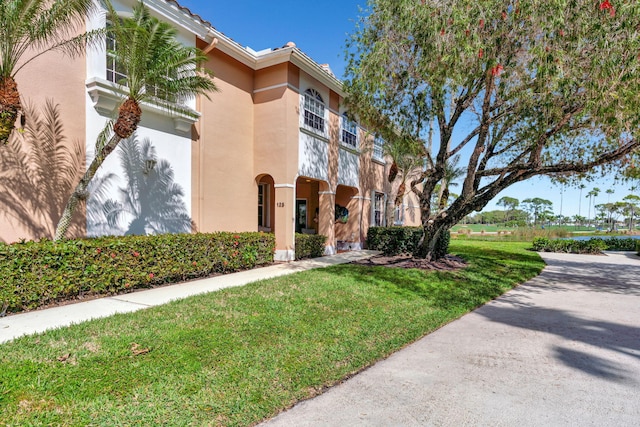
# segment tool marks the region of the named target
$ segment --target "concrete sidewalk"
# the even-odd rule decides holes
[[[497,299],[436,331],[314,399],[303,402],[262,425],[267,426],[630,426],[640,426],[640,269],[640,257],[629,253],[612,253],[602,256],[542,253],[547,266],[541,275]]]
[[[8,341],[23,335],[35,333],[70,325],[95,318],[105,317],[118,313],[132,312],[149,307],[164,304],[170,301],[231,287],[240,286],[260,280],[291,274],[296,272],[346,263],[372,256],[379,252],[362,250],[342,253],[332,256],[272,265],[245,271],[202,279],[114,296],[101,298],[47,309],[12,315],[0,319],[0,343]]]

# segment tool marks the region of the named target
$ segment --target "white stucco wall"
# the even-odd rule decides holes
[[[140,143],[145,138],[150,138],[155,149],[158,160],[165,159],[171,164],[174,174],[174,182],[180,185],[184,193],[184,205],[191,216],[191,136],[190,129],[186,131],[176,130],[172,116],[167,113],[162,114],[157,111],[151,111],[143,106],[142,121],[135,135]],[[88,50],[87,58],[86,135],[87,165],[92,161],[95,153],[95,142],[108,120],[117,117],[118,98],[114,96],[107,102],[103,101],[109,97],[100,96],[97,104],[96,97],[90,94],[92,88],[96,87],[95,82],[99,82],[102,87],[109,87],[106,77],[106,50],[103,46]],[[118,188],[126,186],[117,150],[105,160],[97,175],[103,175],[110,172],[116,175],[109,190],[108,196],[116,200],[119,196]],[[106,12],[104,11],[91,17],[87,21],[88,29],[104,28],[106,20]],[[177,39],[186,46],[195,46],[195,36],[183,28],[178,28],[179,32]],[[134,1],[112,1],[114,8],[125,16],[129,15]],[[195,99],[191,99],[187,104],[191,108],[195,108]],[[88,234],[93,234],[91,229],[87,229]],[[163,18],[153,11],[157,17]],[[110,91],[113,95],[116,91]]]
[[[329,173],[329,155],[328,142],[311,135],[305,132],[301,131],[299,141],[299,154],[298,175],[308,177],[325,181],[329,181],[328,171]]]
[[[338,184],[359,188],[359,168],[360,160],[359,155],[340,147],[339,153],[338,172]]]

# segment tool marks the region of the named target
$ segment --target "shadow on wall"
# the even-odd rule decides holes
[[[126,181],[125,186],[118,189],[116,198],[110,198],[114,194],[109,190],[116,174],[110,173],[96,177],[89,188],[90,196],[87,203],[87,220],[88,236],[110,235],[138,235],[172,233],[187,233],[192,231],[195,227],[188,213],[184,199],[184,192],[180,185],[174,182],[174,173],[169,161],[162,159],[157,159],[154,147],[147,137],[140,143],[133,137],[123,141],[120,145],[118,153],[123,176]]]
[[[69,142],[64,134],[59,105],[48,99],[40,109],[27,101],[24,108],[26,120],[23,131],[15,131],[6,146],[0,147],[0,216],[29,235],[23,237],[29,239],[52,238],[59,219],[73,188],[79,179],[84,163],[84,152],[82,144],[76,140]],[[69,235],[83,235],[83,221],[80,209],[71,223]]]

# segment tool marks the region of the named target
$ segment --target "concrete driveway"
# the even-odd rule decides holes
[[[431,334],[318,397],[301,403],[264,424],[268,426],[615,426],[640,426],[640,257],[630,253],[612,253],[602,256],[543,253],[543,257],[548,265],[541,275],[501,297]]]

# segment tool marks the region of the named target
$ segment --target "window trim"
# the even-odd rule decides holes
[[[376,135],[373,141],[372,158],[377,161],[384,162],[384,139],[378,135]]]
[[[358,124],[354,121],[349,119],[346,112],[341,115],[341,124],[340,143],[345,147],[352,149],[357,150],[359,145]],[[348,139],[353,139],[353,144],[344,139],[350,140]],[[344,137],[347,136],[347,138]]]
[[[110,117],[126,97],[126,93],[119,85],[101,78],[90,78],[86,84],[87,90],[92,99],[94,108],[102,115]],[[158,105],[146,102],[142,102],[141,107],[144,111],[148,111],[163,116],[171,118],[173,121],[175,130],[181,133],[191,133],[191,127],[200,118],[201,113],[187,106],[180,106],[183,111],[173,111]]]
[[[258,228],[262,227],[267,229],[271,227],[270,214],[270,193],[269,189],[270,187],[268,183],[262,182],[258,184]],[[259,218],[260,212],[260,208],[262,208],[262,222],[261,224]],[[262,199],[263,203],[260,205],[260,190],[262,190]]]
[[[114,54],[109,51],[115,51],[116,41],[112,34],[113,34],[109,29],[111,26],[111,22],[107,21],[105,25],[106,32],[105,39],[105,53],[106,57],[105,72],[105,79],[108,81],[119,85],[126,86],[127,75],[118,70],[116,58]],[[112,43],[111,49],[110,47],[110,43]]]
[[[308,88],[303,94],[302,101],[302,108],[303,112],[302,117],[302,123],[304,128],[314,133],[326,136],[327,132],[327,108],[321,95],[318,91],[312,88]]]
[[[394,206],[394,214],[393,221],[395,226],[400,226],[404,225],[404,219],[405,207],[404,203],[402,203],[398,206]]]
[[[386,193],[373,190],[372,192],[371,215],[371,225],[375,227],[384,227],[386,223],[386,211],[387,197]],[[380,220],[376,222],[376,213],[380,211]],[[380,196],[381,210],[378,207],[378,196]]]

